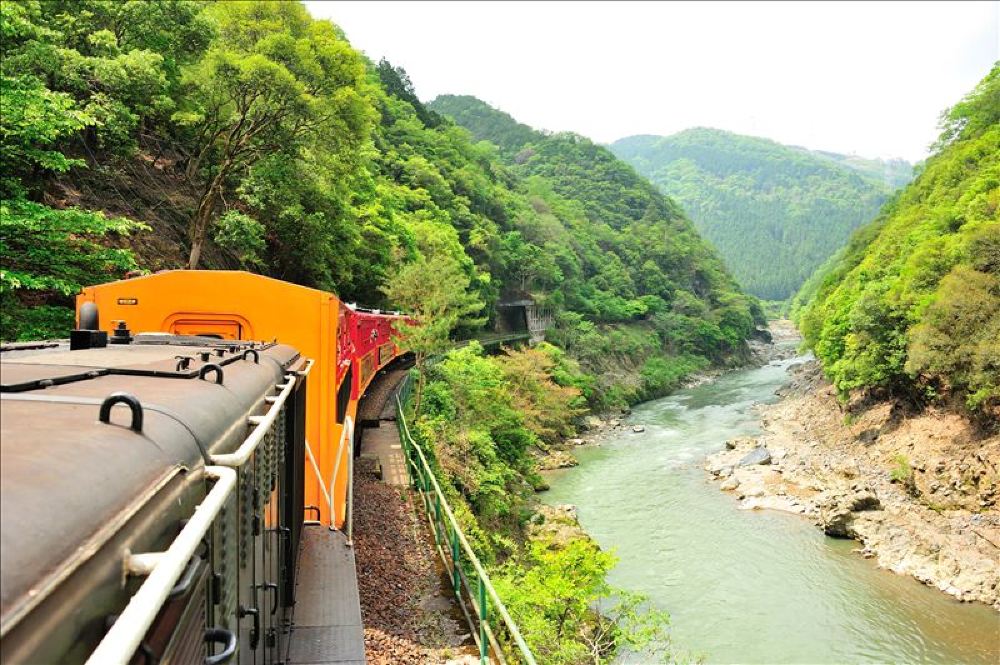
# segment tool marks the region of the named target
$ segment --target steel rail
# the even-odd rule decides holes
[[[129,662],[186,566],[236,485],[237,473],[234,469],[218,466],[206,466],[204,470],[206,477],[216,479],[216,483],[165,552],[126,556],[126,569],[130,568],[130,559],[136,559],[136,568],[149,569],[149,574],[110,629],[86,661],[86,665],[125,665]]]
[[[421,466],[432,486],[440,507],[446,516],[468,560],[472,565],[478,578],[481,600],[477,608],[481,625],[488,619],[484,601],[487,593],[492,602],[495,610],[501,617],[511,637],[527,665],[537,665],[535,658],[505,606],[490,581],[488,575],[461,529],[421,447],[411,436],[406,421],[402,403],[398,391],[395,397],[397,409],[397,418],[400,425],[400,435],[406,438],[410,450],[415,451]],[[406,386],[408,376],[401,387],[400,392]],[[473,592],[469,589],[470,598]],[[481,593],[484,589],[486,594]]]

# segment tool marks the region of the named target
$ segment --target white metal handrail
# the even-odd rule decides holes
[[[329,493],[325,495],[328,501],[330,521],[330,530],[336,530],[335,523],[334,505],[335,501],[335,485],[337,476],[338,476],[345,445],[349,440],[351,447],[349,462],[349,473],[353,476],[353,447],[354,425],[353,419],[348,415],[346,415],[344,421],[338,446],[337,453],[332,474],[330,480]],[[349,486],[349,493],[351,489]]]
[[[270,428],[295,385],[296,381],[296,374],[285,374],[285,383],[275,386],[282,391],[270,403],[270,407],[264,416],[252,416],[248,418],[249,424],[256,427],[236,451],[230,453],[211,455],[212,464],[233,468],[241,467],[249,458],[259,445]]]
[[[127,555],[125,568],[137,568],[141,571],[148,570],[149,575],[86,662],[90,665],[124,665],[129,662],[181,574],[234,488],[238,475],[234,469],[218,466],[208,466],[204,468],[206,477],[217,479],[215,484],[167,550],[163,553]]]
[[[305,451],[315,475],[320,489],[327,504],[332,505],[332,501],[330,492],[328,492],[320,470],[307,438],[305,441]]]
[[[305,369],[285,375],[285,383],[275,387],[281,390],[278,395],[264,397],[270,407],[264,416],[252,416],[247,419],[255,428],[234,453],[211,455],[212,466],[205,466],[206,477],[217,481],[206,497],[165,552],[125,554],[124,570],[131,575],[149,575],[87,661],[87,665],[124,664],[129,662],[194,552],[211,526],[235,486],[238,477],[236,469],[243,465],[255,451],[273,424],[296,383],[297,376],[307,376],[313,365],[313,359],[308,359]]]

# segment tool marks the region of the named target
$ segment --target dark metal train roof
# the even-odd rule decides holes
[[[160,336],[145,343],[75,351],[64,346],[0,353],[0,564],[0,633],[5,633],[34,601],[96,549],[121,518],[154,495],[166,478],[203,467],[207,453],[230,452],[247,436],[247,415],[262,409],[264,398],[299,356],[290,346],[258,344],[247,354],[248,343],[224,343],[205,340],[177,340]],[[119,390],[134,395],[142,406],[142,432],[131,430],[132,415],[127,405],[113,406],[108,424],[98,419],[102,401]],[[217,370],[202,372],[202,368],[214,364],[222,371],[222,382],[216,384]],[[183,363],[177,356],[192,358]]]

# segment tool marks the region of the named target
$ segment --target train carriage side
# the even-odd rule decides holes
[[[276,339],[299,349],[315,361],[306,419],[307,439],[311,460],[306,464],[305,493],[306,517],[341,528],[346,518],[350,443],[358,401],[377,370],[397,356],[401,351],[392,339],[392,316],[351,309],[333,294],[245,272],[233,271],[169,271],[86,288],[78,298],[78,310],[86,303],[96,304],[100,328],[113,336],[122,321],[128,330],[157,331],[175,334],[211,335],[225,340]]]
[[[72,350],[5,351],[0,358],[0,473],[2,493],[0,648],[3,662],[279,663],[294,586],[295,525],[301,522],[301,458],[308,363],[292,346],[201,338],[140,335],[128,345]]]

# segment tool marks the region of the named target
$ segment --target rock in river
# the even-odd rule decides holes
[[[853,527],[855,513],[865,511],[878,510],[882,508],[881,502],[875,494],[869,491],[860,491],[844,496],[835,496],[831,501],[820,507],[820,522],[825,533],[830,536],[844,538],[852,538],[856,536]]]
[[[634,425],[631,430],[635,433],[641,433],[645,431],[645,427],[642,425]]]
[[[756,448],[746,455],[738,462],[738,466],[763,465],[769,464],[772,462],[770,453],[765,447],[761,446]]]

